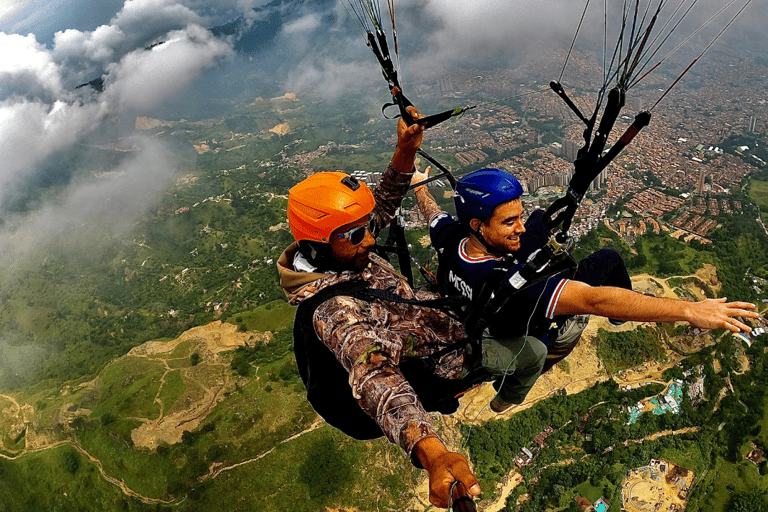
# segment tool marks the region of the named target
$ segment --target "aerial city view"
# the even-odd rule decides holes
[[[767,1],[654,0],[611,2],[300,0],[63,0],[50,3],[10,0],[0,17],[0,511],[93,510],[383,511],[387,510],[768,512],[768,39],[763,32]]]

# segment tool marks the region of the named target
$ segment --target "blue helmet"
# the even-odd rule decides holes
[[[465,175],[458,180],[454,196],[457,215],[461,222],[473,218],[486,218],[491,216],[495,207],[505,202],[519,198],[523,193],[523,188],[517,179],[511,174],[502,170],[489,168],[475,171]]]

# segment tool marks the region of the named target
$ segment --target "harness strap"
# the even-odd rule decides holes
[[[461,322],[463,315],[455,311],[463,312],[469,304],[468,298],[457,296],[442,297],[438,299],[425,300],[404,298],[396,294],[389,289],[385,290],[370,288],[366,288],[358,293],[356,297],[365,300],[384,300],[384,301],[430,308],[439,310],[449,316]]]
[[[509,268],[507,261],[500,262],[488,275],[481,285],[480,292],[473,302],[468,315],[464,323],[469,338],[473,340],[480,340],[493,319],[499,314],[512,297],[533,285],[567,270],[576,269],[576,263],[568,251],[560,255],[547,253],[542,250],[532,254],[527,263],[521,267],[517,265]]]
[[[450,296],[429,300],[407,299],[393,293],[390,289],[386,290],[367,288],[358,292],[355,297],[364,300],[381,300],[389,302],[425,307],[438,310],[464,324],[466,330],[466,325],[463,319],[468,315],[469,300],[461,296]],[[469,336],[464,339],[455,343],[447,345],[439,351],[418,358],[429,371],[433,371],[438,365],[443,356],[466,347],[470,358],[470,375],[474,380],[479,368],[478,364],[481,358],[480,337]]]

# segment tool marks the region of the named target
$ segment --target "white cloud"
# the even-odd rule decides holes
[[[92,31],[84,31],[69,29],[57,32],[54,36],[53,58],[63,64],[66,77],[70,83],[83,83],[99,76],[109,65],[123,57],[126,53],[148,46],[159,38],[165,36],[169,31],[183,29],[189,25],[203,23],[204,19],[189,8],[173,0],[127,0],[122,8],[111,20],[108,24],[100,26]]]
[[[428,32],[427,49],[419,63],[446,67],[455,62],[485,62],[491,65],[499,61],[536,50],[552,50],[560,46],[564,36],[570,36],[574,33],[583,8],[583,3],[564,0],[553,0],[545,2],[534,0],[501,1],[495,0],[477,0],[470,4],[462,0],[430,0],[423,5],[424,12],[434,20],[435,27]],[[419,30],[414,26],[408,26],[408,31]]]
[[[92,32],[84,32],[73,29],[57,32],[54,37],[54,49],[53,54],[58,61],[67,61],[74,65],[78,65],[77,61],[82,59],[100,63],[106,63],[111,61],[116,49],[121,47],[127,41],[124,32],[116,25],[102,25]]]
[[[362,65],[358,62],[343,62],[331,57],[313,62],[303,62],[289,74],[286,89],[290,91],[309,91],[313,94],[327,100],[336,100],[349,93],[369,90],[377,84],[384,87],[384,82],[374,66]]]
[[[26,36],[0,33],[0,100],[13,95],[36,96],[44,93],[56,95],[62,91],[59,68],[48,51],[36,41],[34,35],[30,34]]]
[[[247,19],[252,19],[256,18],[257,14],[254,10],[268,4],[271,0],[237,0],[237,6],[243,16]]]
[[[171,29],[183,27],[189,24],[200,24],[203,20],[196,13],[187,7],[173,0],[127,0],[122,9],[109,23],[118,27],[125,33],[138,39],[149,37],[154,37]]]
[[[213,66],[221,58],[232,56],[231,47],[225,42],[215,38],[210,32],[198,26],[192,25],[183,30],[168,33],[168,41],[149,50],[138,50],[125,55],[121,61],[110,66],[104,94],[107,101],[121,111],[145,113],[154,108],[183,89],[205,69]]]
[[[0,26],[8,22],[34,2],[36,0],[4,0],[0,5]]]
[[[0,169],[0,190],[5,190],[5,185],[17,181],[32,172],[39,162],[54,152],[72,145],[83,133],[96,127],[105,114],[103,106],[99,104],[83,104],[58,101],[48,104],[38,100],[34,101],[0,101],[0,162],[4,162]]]
[[[233,55],[231,43],[217,39],[208,31],[194,22],[205,20],[180,3],[169,0],[128,0],[111,22],[92,31],[66,30],[56,33],[52,50],[38,42],[34,35],[23,36],[0,33],[0,191],[7,194],[39,171],[41,163],[59,151],[66,150],[102,126],[105,120],[130,120],[133,114],[146,114],[185,89],[206,70]],[[11,258],[44,246],[47,234],[70,230],[73,239],[89,229],[87,225],[98,221],[111,229],[132,222],[168,183],[167,178],[174,169],[172,156],[167,150],[150,141],[143,141],[135,155],[117,169],[101,169],[121,179],[84,179],[72,184],[63,194],[21,219],[6,220],[5,233],[0,233],[0,252],[7,252],[0,267]],[[109,71],[103,93],[99,94],[89,88],[75,89],[76,85],[99,77],[105,71]],[[13,239],[4,245],[9,227],[14,233]],[[146,50],[147,42],[165,42]],[[71,169],[64,171],[73,176],[80,174]]]
[[[293,22],[284,26],[283,29],[285,33],[292,36],[298,33],[303,33],[316,30],[321,27],[322,19],[322,15],[316,13],[304,16]]]
[[[25,36],[0,33],[0,163],[0,187],[21,180],[35,171],[36,165],[53,153],[74,144],[83,134],[95,130],[106,116],[124,116],[139,112],[146,113],[185,88],[206,69],[232,54],[230,43],[216,39],[199,25],[189,23],[203,19],[187,7],[172,0],[127,0],[111,22],[88,32],[71,29],[57,32],[52,49],[48,49],[31,34]],[[88,88],[76,91],[75,86],[99,77],[106,70],[110,71],[105,92],[99,96]],[[146,51],[144,44],[147,39],[155,40],[161,34],[165,43]]]
[[[33,256],[46,253],[53,242],[59,249],[66,245],[77,253],[92,250],[101,233],[107,232],[111,235],[120,236],[128,231],[139,216],[143,215],[155,204],[176,170],[174,158],[170,151],[157,140],[142,138],[127,141],[132,148],[132,155],[100,178],[74,182],[52,202],[20,219],[10,218],[0,235],[0,265],[4,275]],[[102,242],[111,243],[111,239]]]

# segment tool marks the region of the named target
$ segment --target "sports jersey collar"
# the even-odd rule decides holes
[[[469,263],[478,263],[492,261],[502,261],[504,258],[491,255],[487,255],[479,257],[474,257],[469,255],[466,248],[469,238],[470,237],[466,237],[459,244],[459,255],[462,260]]]

